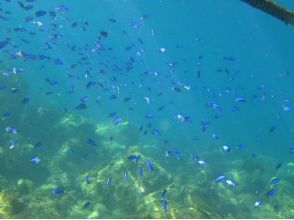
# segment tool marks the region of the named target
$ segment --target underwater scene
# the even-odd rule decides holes
[[[294,116],[293,112],[294,92],[294,20],[290,15],[294,8],[294,2],[290,0],[266,1],[281,6],[272,8],[261,0],[198,0],[61,0],[0,0],[0,218],[294,218]],[[283,7],[290,17],[274,11]]]

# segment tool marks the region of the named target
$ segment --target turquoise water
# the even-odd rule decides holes
[[[293,112],[294,28],[240,1],[229,0],[185,1],[134,1],[129,0],[47,1],[13,1],[1,0],[0,5],[0,114],[0,218],[294,218]],[[276,1],[287,8],[294,9],[292,0]]]

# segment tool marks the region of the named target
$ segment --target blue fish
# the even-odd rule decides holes
[[[294,147],[292,147],[289,149],[289,153],[294,153]]]
[[[0,41],[0,49],[4,48],[6,46],[8,46],[6,45],[10,42],[7,40],[3,40],[5,41]]]
[[[276,126],[274,125],[270,127],[269,132],[272,133],[276,130]]]
[[[237,106],[233,106],[231,110],[232,112],[236,112],[239,111],[239,107]]]
[[[96,82],[91,81],[87,83],[86,88],[90,88],[92,86],[96,84]]]
[[[245,148],[247,146],[244,144],[239,144],[237,147],[238,150],[241,150]]]
[[[191,153],[191,160],[193,161],[193,165],[198,159],[198,156],[195,155],[197,154]]]
[[[166,152],[165,156],[166,154],[167,158],[169,156],[173,156],[177,158],[179,161],[180,157],[180,153],[179,150],[175,149],[167,149]]]
[[[150,171],[154,172],[155,170],[153,165],[150,160],[147,159],[145,162],[147,167],[151,170]]]
[[[274,185],[280,182],[280,179],[277,177],[276,177],[271,180],[271,184]]]
[[[38,10],[40,11],[35,12],[35,16],[38,17],[39,17],[43,16],[47,14],[47,12],[43,10]]]
[[[161,204],[165,212],[167,212],[167,201],[164,199],[162,199],[161,202]]]
[[[113,117],[118,114],[115,112],[111,112],[111,114],[110,112],[108,116],[111,117]]]
[[[162,111],[164,108],[164,106],[161,106],[157,108],[157,111]]]
[[[126,102],[128,102],[133,98],[129,97],[125,97],[123,101]]]
[[[96,145],[95,141],[93,139],[89,138],[87,141],[87,145],[88,144],[95,147]]]
[[[111,183],[111,178],[107,178],[105,182],[106,185],[110,185]]]
[[[75,108],[75,109],[80,110],[86,109],[87,107],[88,106],[84,103],[82,103],[78,104]]]
[[[88,201],[83,204],[83,209],[89,209],[91,206],[91,202]]]
[[[145,116],[146,119],[151,119],[155,116],[151,113],[147,113]]]
[[[217,183],[225,179],[225,175],[224,177],[223,175],[218,177],[215,179],[215,183],[216,181]]]
[[[202,128],[202,132],[205,132],[209,127],[210,123],[207,121],[205,122],[201,122]]]
[[[34,149],[39,148],[42,146],[42,142],[38,142],[34,145]]]
[[[114,124],[117,125],[122,121],[121,117],[118,117],[118,116],[114,118],[113,121]]]
[[[124,172],[124,179],[127,180],[128,178],[128,172],[126,172],[128,171]]]
[[[138,163],[139,160],[141,156],[139,155],[131,155],[127,157],[129,158],[128,159],[131,161],[136,161]]]
[[[108,21],[114,23],[116,23],[116,19],[112,18],[109,18]]]
[[[87,174],[87,176],[85,176],[85,182],[88,184],[90,184],[90,178]]]
[[[166,196],[167,190],[165,188],[162,192],[161,197],[162,200],[164,200]]]
[[[57,58],[54,60],[54,63],[57,65],[63,65],[63,63],[61,59]]]
[[[26,21],[24,22],[29,22],[33,20],[35,18],[32,16],[26,16],[24,20]]]
[[[191,123],[193,122],[192,118],[188,116],[184,116],[184,121]]]
[[[234,101],[237,102],[247,102],[247,99],[246,99],[242,97],[237,97],[237,99],[236,97]]]
[[[143,177],[143,169],[140,165],[138,168],[138,175],[142,177]]]
[[[160,131],[154,128],[152,130],[152,134],[156,135],[157,136],[161,136],[161,135]]]
[[[2,120],[4,120],[11,116],[11,112],[4,112],[2,115]]]
[[[35,164],[37,164],[41,162],[41,159],[38,157],[34,157],[29,161]]]
[[[23,97],[22,104],[27,104],[29,102],[29,98],[28,97],[25,97],[24,99]]]
[[[271,197],[275,195],[276,191],[275,189],[271,189],[271,190],[264,194],[267,196]]]
[[[277,170],[281,168],[282,164],[281,162],[277,164],[276,167]]]
[[[118,96],[114,94],[110,96],[109,99],[112,100],[116,99],[117,97]]]
[[[55,196],[61,196],[64,192],[65,191],[59,188],[56,188],[52,190],[51,193]]]

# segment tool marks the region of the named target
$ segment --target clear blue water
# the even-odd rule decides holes
[[[288,218],[294,218],[293,163],[293,117],[294,27],[240,1],[167,1],[95,0],[81,1],[12,1],[1,0],[0,5],[0,111],[2,119],[0,123],[0,217],[7,218]],[[290,9],[294,9],[292,0],[275,1]]]

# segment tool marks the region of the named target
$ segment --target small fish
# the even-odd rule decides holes
[[[126,172],[128,171],[124,172],[124,179],[127,180],[128,178],[128,172]]]
[[[291,109],[291,107],[287,104],[283,104],[282,107],[285,112],[289,112]]]
[[[161,136],[161,135],[160,131],[154,128],[152,130],[152,134],[156,135],[157,136]]]
[[[80,110],[86,109],[87,107],[88,106],[84,103],[82,103],[78,104],[76,107],[75,105],[75,109]]]
[[[289,153],[294,153],[294,147],[292,147],[289,149]]]
[[[225,179],[225,175],[224,177],[223,175],[218,177],[215,179],[215,183],[216,181],[217,183]]]
[[[199,80],[201,76],[201,74],[200,70],[198,70],[197,75],[197,79]]]
[[[109,97],[110,100],[114,100],[117,99],[117,95],[114,94]]]
[[[36,142],[38,143],[34,144],[34,149],[39,148],[42,146],[42,142]]]
[[[0,49],[1,49],[8,45],[9,41],[7,40],[3,40],[5,41],[0,41]]]
[[[167,191],[168,190],[164,189],[161,194],[161,199],[164,200],[166,196]]]
[[[245,148],[247,146],[244,144],[239,144],[237,147],[238,150],[241,150]]]
[[[233,187],[235,187],[235,183],[231,180],[226,180],[227,185]]]
[[[269,132],[272,133],[276,130],[276,125],[275,127],[274,125],[270,127]]]
[[[85,182],[88,184],[90,184],[90,178],[87,174],[87,176],[85,176]]]
[[[161,48],[160,47],[159,52],[162,53],[166,52],[166,48]]]
[[[145,116],[146,119],[151,119],[155,116],[151,113],[147,113]]]
[[[261,206],[263,202],[261,200],[257,200],[254,204],[255,207],[260,207]]]
[[[116,19],[112,18],[109,18],[108,21],[114,23],[116,23]]]
[[[4,120],[11,116],[11,112],[4,112],[2,115],[2,120]]]
[[[41,162],[41,159],[38,157],[34,157],[29,161],[35,164],[37,164]]]
[[[110,113],[109,113],[108,117],[113,117],[118,114],[116,112],[112,112]]]
[[[54,60],[54,63],[57,65],[63,65],[63,63],[61,59],[57,58]]]
[[[127,157],[129,158],[128,159],[131,161],[136,161],[138,163],[139,160],[141,156],[139,155],[131,155]]]
[[[280,179],[277,177],[276,177],[271,180],[271,184],[274,185],[280,182]]]
[[[221,138],[216,134],[212,134],[213,139],[219,140]]]
[[[150,160],[147,159],[145,162],[147,167],[148,167],[150,171],[154,172],[155,170],[153,165]]]
[[[87,145],[88,144],[95,147],[96,145],[95,141],[93,139],[89,138],[87,141]]]
[[[164,106],[161,106],[157,108],[157,111],[162,111],[164,108]]]
[[[120,123],[121,123],[122,119],[122,118],[118,116],[114,118],[113,121],[114,124],[117,125]]]
[[[59,188],[56,188],[52,190],[51,193],[55,196],[59,196],[63,194],[64,192],[65,191]]]
[[[207,121],[205,122],[201,122],[202,128],[202,132],[205,132],[209,127],[210,123]]]
[[[276,191],[275,189],[271,189],[271,190],[265,193],[265,195],[271,197],[275,195]]]
[[[28,97],[25,97],[24,99],[23,97],[22,104],[27,104],[29,102],[29,98]]]
[[[237,106],[233,106],[231,110],[232,112],[236,112],[240,110],[241,109]]]
[[[277,170],[281,168],[282,164],[281,162],[277,164],[276,167]]]
[[[221,147],[223,148],[222,149],[227,152],[230,152],[231,150],[231,148],[225,145]]]
[[[108,34],[107,32],[102,30],[101,32],[100,30],[100,35],[105,38],[109,35]]]
[[[161,204],[165,212],[167,212],[167,201],[164,199],[162,199],[161,202]]]
[[[231,62],[235,61],[235,58],[231,57],[223,56],[223,59],[226,61],[231,61]]]
[[[278,211],[276,212],[280,211],[280,207],[281,208],[279,204],[275,204],[273,207],[275,211]]]
[[[236,97],[234,101],[237,102],[247,102],[248,100],[242,97],[237,97],[237,99]]]
[[[43,16],[47,14],[47,12],[43,10],[38,10],[40,11],[35,12],[35,16],[38,17],[39,17]]]
[[[91,206],[91,202],[88,201],[83,204],[83,209],[89,209]]]
[[[138,175],[142,177],[143,177],[143,170],[141,166],[139,166],[138,169]]]
[[[193,153],[191,153],[191,160],[193,161],[193,165],[196,161],[197,163],[198,157]]]
[[[12,132],[10,133],[16,134],[17,133],[17,129],[12,127],[7,126],[6,128],[5,126],[5,131],[8,132]]]
[[[111,183],[111,178],[107,178],[105,182],[106,185],[110,185]]]

